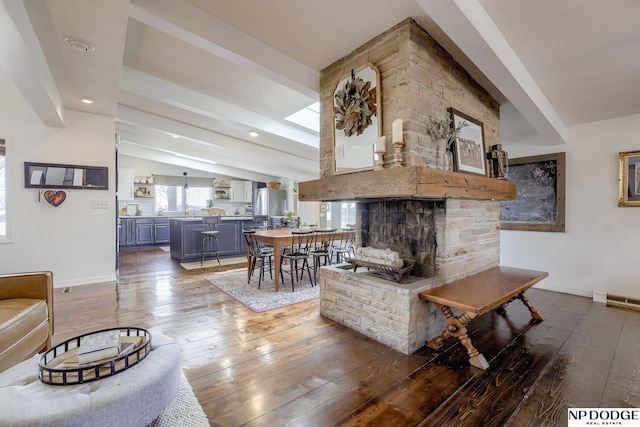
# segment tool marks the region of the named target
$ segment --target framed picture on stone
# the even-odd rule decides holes
[[[484,130],[482,122],[452,108],[449,108],[449,113],[451,114],[454,126],[458,126],[461,122],[466,122],[466,126],[462,127],[460,134],[453,144],[454,164],[454,171],[462,172],[486,176],[487,171],[486,166],[486,152],[484,138]]]

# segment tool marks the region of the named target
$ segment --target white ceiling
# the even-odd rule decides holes
[[[501,137],[536,133],[544,144],[564,144],[567,126],[640,113],[640,3],[636,0],[595,1],[573,0],[348,0],[299,1],[134,0],[0,0],[0,64],[12,78],[47,126],[64,126],[63,108],[115,117],[122,154],[245,179],[267,180],[274,176],[304,181],[318,176],[318,134],[283,119],[317,100],[319,71],[409,16],[415,19],[463,65],[501,104]],[[84,39],[96,47],[93,52],[79,53],[64,43],[67,37]],[[96,100],[91,106],[79,102],[83,95]],[[261,134],[255,139],[247,134],[252,128]]]

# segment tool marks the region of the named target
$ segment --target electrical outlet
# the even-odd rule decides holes
[[[91,208],[94,209],[107,209],[108,207],[108,202],[106,201],[91,201]]]

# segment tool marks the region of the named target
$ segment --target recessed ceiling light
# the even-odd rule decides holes
[[[90,52],[95,50],[95,47],[90,43],[86,41],[80,39],[68,37],[64,41],[73,49],[80,52]]]
[[[83,103],[88,104],[93,104],[95,100],[89,97],[82,97],[81,100]]]
[[[250,136],[256,138],[254,137],[258,137],[260,134],[259,132],[254,130],[250,130],[249,133]]]

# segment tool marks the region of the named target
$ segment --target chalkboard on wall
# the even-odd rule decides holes
[[[517,194],[517,200],[501,202],[501,229],[508,230],[564,232],[565,224],[565,153],[550,154],[513,159],[509,159],[508,179],[516,184]]]

